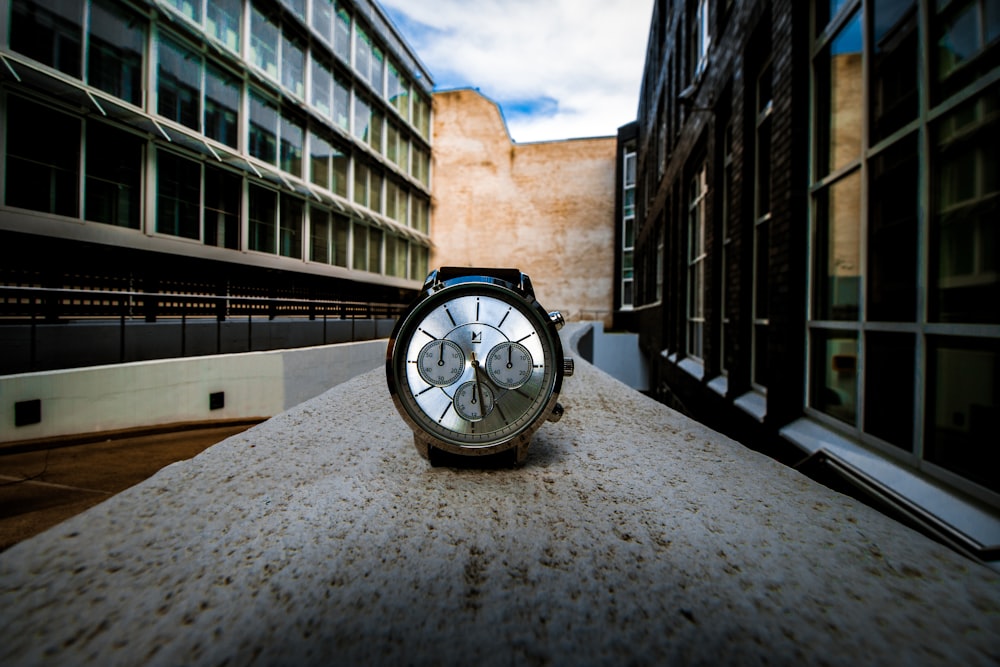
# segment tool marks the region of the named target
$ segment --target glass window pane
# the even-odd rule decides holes
[[[332,149],[329,143],[323,138],[313,133],[310,133],[310,180],[313,184],[330,190],[331,176],[331,155]]]
[[[310,251],[309,260],[326,264],[330,264],[330,211],[313,206],[310,210]]]
[[[860,270],[860,172],[855,172],[820,192],[817,199],[817,234],[815,246],[816,268],[814,275],[815,319],[824,320],[854,320],[858,318]]]
[[[752,381],[754,385],[761,387],[767,387],[769,383],[770,363],[768,331],[768,324],[755,324],[753,330],[753,340]]]
[[[355,223],[353,229],[353,255],[352,268],[356,270],[367,270],[368,266],[368,227],[361,224]]]
[[[917,117],[918,105],[917,84],[918,68],[914,66],[918,57],[916,0],[898,0],[894,2],[872,2],[874,30],[874,56],[872,60],[872,75],[873,85],[871,93],[872,117],[874,129],[870,143],[875,144]]]
[[[281,0],[283,4],[304,22],[306,19],[306,0]]]
[[[224,44],[227,48],[235,53],[240,54],[240,38],[242,19],[242,0],[211,0],[206,3],[206,24],[207,32]]]
[[[283,256],[298,259],[302,259],[302,234],[304,207],[303,201],[290,195],[281,194],[280,239],[279,254]]]
[[[913,441],[914,371],[916,364],[915,340],[914,335],[876,332],[866,333],[865,407],[865,431],[889,443],[908,451],[912,450]]]
[[[324,116],[332,119],[332,115],[331,96],[332,92],[333,76],[329,67],[321,60],[314,58],[312,61],[312,84],[311,104]]]
[[[355,97],[354,110],[353,135],[360,140],[368,142],[370,138],[369,134],[372,117],[371,109],[368,103],[360,98]]]
[[[242,195],[242,178],[234,173],[206,165],[205,170],[204,237],[204,244],[233,249],[240,249],[240,214]]]
[[[145,44],[145,23],[123,8],[111,5],[104,0],[97,0],[92,4],[89,27],[88,80],[90,84],[137,106],[142,106],[143,56]]]
[[[368,180],[369,168],[365,165],[356,161],[354,167],[354,185],[353,198],[356,203],[364,206],[368,206]]]
[[[140,228],[142,213],[142,184],[144,140],[133,134],[121,131],[91,119],[87,124],[86,149],[85,216],[87,220],[136,229]],[[115,150],[107,150],[112,145]]]
[[[824,331],[814,331],[812,338],[811,390],[810,403],[814,408],[851,425],[855,424],[857,408],[857,335],[852,332]]]
[[[176,9],[185,16],[198,23],[201,23],[201,4],[200,0],[165,0],[168,4]]]
[[[333,234],[333,263],[338,266],[344,267],[348,267],[348,251],[349,219],[334,213],[333,218],[334,229]]]
[[[824,51],[817,64],[817,166],[818,176],[822,177],[847,165],[860,157],[861,145],[863,85],[861,43],[861,18],[858,12]]]
[[[343,197],[347,197],[348,183],[348,175],[350,160],[348,153],[335,145],[332,148],[332,191],[337,194]]]
[[[383,153],[382,142],[384,118],[382,114],[374,110],[371,117],[370,131],[368,139],[369,144],[377,153]]]
[[[81,127],[78,119],[12,95],[8,95],[6,113],[6,203],[10,206],[74,217],[79,217],[79,179]],[[37,127],[46,127],[46,132],[36,132]]]
[[[371,169],[369,181],[369,208],[380,213],[383,213],[382,198],[382,194],[384,178],[381,172],[376,169]]]
[[[369,81],[378,93],[382,94],[384,85],[384,55],[382,50],[378,47],[373,45],[372,49],[371,64],[371,70],[368,77]]]
[[[332,20],[334,9],[333,4],[333,0],[313,0],[312,9],[311,25],[316,32],[328,43],[333,44],[332,29]]]
[[[158,54],[158,101],[157,110],[160,115],[195,130],[200,130],[200,108],[202,65],[200,56],[168,38],[162,37],[160,43]]]
[[[398,238],[391,234],[385,234],[385,257],[386,269],[385,273],[388,275],[396,275],[398,249],[397,245]]]
[[[364,79],[370,80],[372,43],[366,32],[359,26],[355,26],[355,56],[354,66]]]
[[[273,254],[276,250],[276,235],[277,193],[272,190],[255,185],[251,183],[249,187],[249,249]]]
[[[870,161],[871,186],[869,194],[867,302],[868,319],[879,321],[915,321],[916,309],[918,203],[919,195],[917,140],[915,135],[900,141]]]
[[[302,125],[292,119],[282,116],[281,121],[280,150],[280,168],[297,176],[302,176],[303,132]]]
[[[350,95],[348,86],[341,77],[335,76],[334,80],[333,103],[333,119],[334,123],[346,131],[349,127],[349,119]]]
[[[226,72],[209,64],[206,69],[205,116],[205,135],[233,148],[238,148],[238,136],[239,128],[238,113],[241,90],[240,82],[233,76]]]
[[[277,160],[277,141],[278,113],[276,105],[251,91],[249,101],[250,118],[249,129],[249,154],[271,164],[275,164]]]
[[[282,39],[281,64],[282,74],[282,84],[284,88],[299,98],[304,98],[304,82],[305,58],[304,47],[298,39],[285,33]]]
[[[369,256],[368,271],[375,273],[382,273],[381,262],[382,242],[384,233],[381,229],[369,228]]]
[[[997,446],[997,435],[1000,431],[1000,343],[996,340],[942,339],[932,341],[929,357],[928,390],[924,455],[927,460],[995,491],[1000,491],[1000,450]]]
[[[347,10],[338,7],[334,23],[334,52],[346,62],[350,62],[350,47],[351,17]]]
[[[250,61],[259,68],[269,77],[274,80],[278,80],[278,59],[277,48],[279,40],[279,31],[277,19],[271,17],[254,3],[251,14],[251,24]]]
[[[945,322],[1000,323],[1000,262],[1000,244],[997,232],[1000,210],[1000,163],[996,148],[1000,143],[1000,91],[994,90],[962,106],[942,119],[935,129],[937,147],[932,164],[935,195],[935,209],[931,227],[931,251],[930,300],[932,320]]]
[[[157,205],[156,232],[193,239],[200,239],[200,227],[201,167],[198,162],[186,159],[166,151],[157,151]]]
[[[14,0],[11,7],[10,46],[13,50],[77,78],[81,77],[82,2],[65,2],[61,0]]]

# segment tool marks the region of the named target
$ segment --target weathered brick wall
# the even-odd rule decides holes
[[[512,143],[497,105],[474,90],[465,89],[434,94],[434,149],[431,266],[514,266],[531,275],[539,301],[549,310],[559,309],[569,319],[597,317],[610,327],[614,277],[615,137],[521,144]]]

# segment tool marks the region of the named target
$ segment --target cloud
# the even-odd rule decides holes
[[[635,118],[653,0],[542,0],[381,0],[382,6],[428,69],[438,90],[473,87],[501,105],[512,137],[521,142],[610,135]]]

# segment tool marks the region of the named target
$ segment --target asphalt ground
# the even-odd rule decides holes
[[[117,438],[111,440],[7,453],[0,450],[0,552],[73,516],[148,478],[167,465],[191,458],[212,445],[249,428],[248,423]]]

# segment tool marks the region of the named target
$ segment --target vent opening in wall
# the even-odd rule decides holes
[[[225,407],[225,392],[215,392],[210,394],[209,399],[209,404],[210,410],[214,410],[221,409]]]
[[[19,427],[39,423],[41,422],[41,399],[34,399],[32,400],[20,401],[15,403],[15,426]]]

